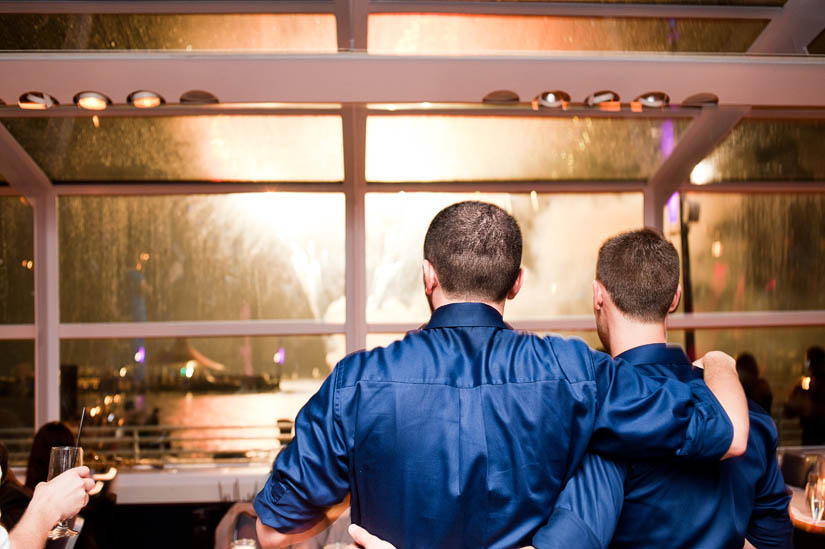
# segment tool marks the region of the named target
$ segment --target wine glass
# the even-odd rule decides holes
[[[821,521],[825,512],[825,477],[821,477],[815,473],[808,474],[808,481],[806,485],[806,499],[810,506],[812,518],[814,522]]]
[[[60,446],[51,448],[50,458],[47,481],[53,478],[68,470],[82,465],[83,452],[82,448],[75,446]],[[73,536],[79,533],[71,529],[66,519],[59,521],[49,533],[48,538],[52,540]]]

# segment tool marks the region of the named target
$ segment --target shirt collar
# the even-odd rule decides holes
[[[437,308],[433,313],[429,322],[423,329],[454,327],[483,327],[508,328],[501,315],[496,309],[488,305],[481,303],[462,302],[445,305]]]
[[[615,358],[624,360],[631,364],[680,364],[691,366],[691,362],[685,353],[681,346],[671,344],[659,343],[638,346],[630,349],[622,353]]]

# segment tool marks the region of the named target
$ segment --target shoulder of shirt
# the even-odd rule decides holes
[[[502,345],[511,345],[520,351],[529,353],[537,358],[536,362],[541,364],[548,380],[553,379],[563,379],[571,383],[594,381],[593,356],[595,352],[582,339],[575,337],[564,337],[553,334],[541,336],[528,331],[504,329],[496,332],[496,337],[500,339]],[[428,337],[429,330],[422,329],[409,332],[402,338],[384,346],[352,352],[339,361],[335,368],[338,372],[338,387],[345,386],[362,379],[362,375],[374,369],[377,364],[397,360],[401,357],[420,352],[427,347],[423,343]]]

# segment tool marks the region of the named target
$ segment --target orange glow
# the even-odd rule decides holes
[[[143,261],[148,261],[150,258],[150,254],[145,252],[140,254],[140,259]]]
[[[99,128],[100,126],[100,121],[98,116],[97,115],[93,115],[92,118],[92,122],[95,128]]]
[[[600,110],[612,112],[619,112],[621,109],[621,103],[618,101],[607,101],[599,104],[598,106]]]
[[[32,260],[28,260],[26,263],[26,267],[29,271],[30,270],[33,268],[33,264]]]
[[[722,245],[721,241],[717,240],[712,243],[712,257],[717,258],[721,257],[722,253]]]
[[[807,376],[805,376],[801,378],[801,388],[806,391],[810,389],[811,378]]]
[[[631,111],[634,112],[642,112],[643,108],[641,103],[637,101],[634,101],[630,103]]]

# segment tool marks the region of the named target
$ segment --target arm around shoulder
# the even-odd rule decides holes
[[[725,353],[718,351],[711,351],[699,360],[697,365],[704,368],[704,377],[706,385],[719,402],[727,415],[733,427],[733,437],[729,448],[722,458],[723,459],[742,455],[746,451],[749,431],[749,415],[747,401],[735,368],[735,360]]]

